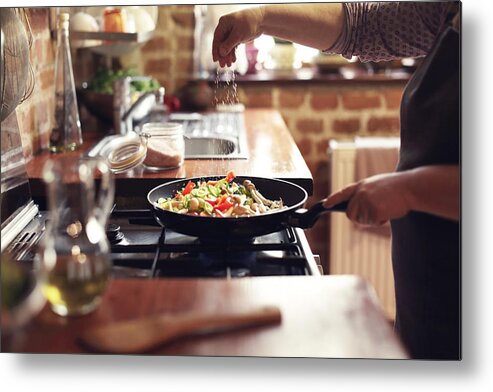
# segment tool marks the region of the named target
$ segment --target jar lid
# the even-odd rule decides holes
[[[165,137],[166,136],[179,136],[183,135],[183,124],[175,122],[171,122],[161,123],[156,122],[154,123],[147,123],[142,126],[141,135],[147,138],[157,136]]]
[[[130,139],[126,138],[122,138],[120,142],[112,150],[109,154],[107,159],[111,170],[115,173],[119,173],[135,167],[143,162],[146,156],[147,150],[147,143],[145,138],[136,137]]]

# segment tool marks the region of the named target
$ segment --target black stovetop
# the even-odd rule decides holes
[[[239,242],[222,239],[212,242],[204,242],[198,238],[185,235],[161,227],[156,223],[150,210],[113,210],[107,226],[107,234],[111,244],[111,256],[113,263],[113,276],[118,277],[140,277],[144,278],[169,277],[195,278],[199,277],[234,278],[253,276],[308,275],[318,275],[319,272],[305,236],[302,230],[290,227],[281,231]],[[32,262],[35,256],[36,244],[41,237],[39,231],[44,225],[47,213],[41,213],[16,239],[9,247],[11,251],[15,251],[17,259],[24,262]]]

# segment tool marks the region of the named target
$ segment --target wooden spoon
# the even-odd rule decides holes
[[[263,325],[276,324],[281,323],[281,314],[278,307],[261,307],[254,310],[223,314],[201,314],[193,313],[173,315],[159,315],[146,318],[113,323],[109,325],[92,328],[84,332],[80,337],[81,342],[92,350],[110,353],[142,353],[182,337],[200,334],[209,334]]]

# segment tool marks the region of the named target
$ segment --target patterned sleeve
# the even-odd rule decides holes
[[[450,2],[370,2],[344,3],[345,23],[342,33],[331,48],[327,49],[324,53],[340,54],[349,59],[353,56],[358,56],[361,61],[386,61],[406,57],[420,57],[426,55],[431,48],[446,19],[449,9]]]

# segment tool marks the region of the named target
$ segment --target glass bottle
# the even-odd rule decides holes
[[[67,151],[73,151],[82,145],[82,140],[81,127],[78,110],[71,56],[69,38],[69,13],[60,13],[58,19],[56,56],[55,67],[55,112],[54,127],[51,134],[49,148],[52,153],[57,153]]]

